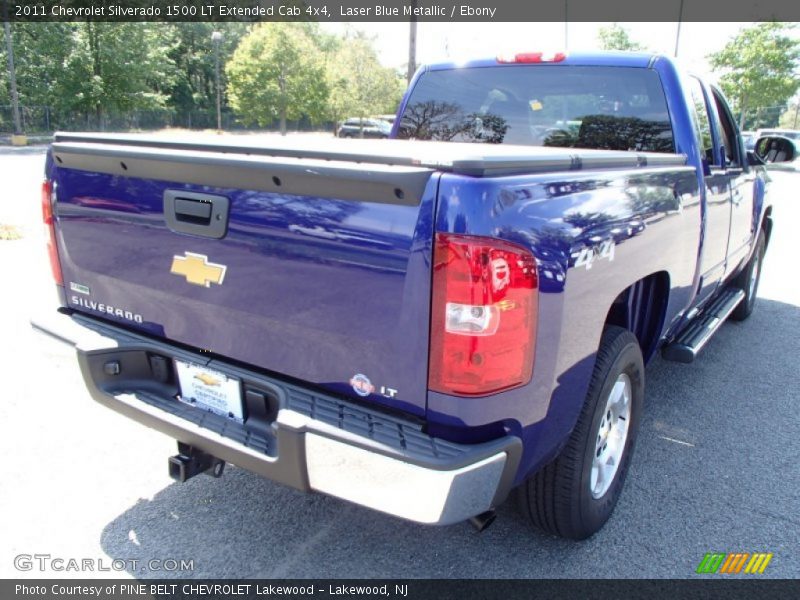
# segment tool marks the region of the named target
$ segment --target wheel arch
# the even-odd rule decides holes
[[[765,237],[765,244],[768,248],[773,226],[772,213],[772,205],[766,207],[763,218],[762,219],[760,228],[764,231]]]
[[[664,270],[651,274],[635,282],[618,294],[608,311],[604,325],[615,325],[629,330],[637,337],[645,362],[649,361],[657,349],[664,323],[668,302],[670,286],[669,274]]]

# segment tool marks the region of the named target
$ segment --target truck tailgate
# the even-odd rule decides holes
[[[270,156],[239,149],[170,148],[112,140],[61,138],[54,143],[48,171],[56,193],[57,237],[68,307],[165,338],[353,397],[424,415],[426,398],[433,215],[438,175],[434,169],[407,165],[363,164],[354,161]]]

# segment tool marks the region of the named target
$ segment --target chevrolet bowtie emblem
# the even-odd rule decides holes
[[[227,267],[221,264],[209,263],[207,256],[188,252],[184,252],[185,256],[174,256],[173,259],[170,272],[176,275],[184,276],[187,282],[192,284],[206,287],[210,287],[211,283],[222,285]]]
[[[201,373],[194,376],[194,377],[202,382],[208,386],[220,386],[220,381],[216,378],[206,373]]]

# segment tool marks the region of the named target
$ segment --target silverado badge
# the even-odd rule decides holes
[[[207,256],[188,252],[184,252],[185,256],[174,255],[170,272],[176,275],[184,276],[187,282],[192,284],[206,287],[210,287],[211,283],[222,285],[227,268],[225,265],[210,263]]]

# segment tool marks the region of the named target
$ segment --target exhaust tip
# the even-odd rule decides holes
[[[482,532],[492,525],[496,519],[497,515],[495,510],[490,510],[470,518],[469,522],[479,533]]]

